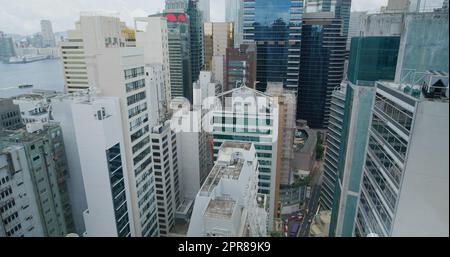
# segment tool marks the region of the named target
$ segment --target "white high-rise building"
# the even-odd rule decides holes
[[[99,95],[119,98],[121,111],[125,153],[133,218],[136,236],[157,236],[159,232],[157,220],[154,175],[152,168],[150,136],[150,117],[148,107],[149,90],[146,84],[145,57],[143,48],[133,47],[125,47],[124,25],[118,18],[112,17],[84,15],[77,24],[77,30],[69,34],[69,43],[78,44],[76,49],[82,49],[83,55],[77,62],[81,62],[80,67],[87,82],[81,89],[88,87],[99,90]],[[66,84],[66,91],[79,91],[70,84]],[[74,67],[67,67],[65,72],[74,72]],[[72,39],[71,35],[77,36]],[[62,50],[68,49],[63,46]],[[68,58],[72,57],[68,54]]]
[[[150,69],[146,72],[155,72],[154,68],[147,68],[156,65],[162,65],[162,73],[164,80],[164,87],[159,91],[164,90],[165,98],[164,108],[168,108],[168,103],[170,103],[171,97],[171,88],[170,69],[169,56],[168,33],[167,20],[163,17],[145,17],[143,18],[135,18],[136,42],[136,46],[144,48],[144,52],[146,69]],[[164,99],[160,99],[161,103]]]
[[[53,34],[52,23],[48,20],[41,20],[40,25],[41,23],[41,31],[43,42],[43,47],[54,47],[56,46],[54,32]]]
[[[258,195],[258,160],[255,149],[253,144],[249,142],[224,142],[219,151],[217,161],[206,180],[203,184],[196,197],[191,220],[188,231],[187,236],[192,237],[262,237],[267,235],[267,212],[265,208],[265,195]]]
[[[377,82],[366,151],[357,211],[354,227],[354,235],[364,237],[373,233],[379,236],[449,236],[449,158],[449,144],[448,73],[433,72],[427,74],[423,82],[416,86],[386,82]]]
[[[282,140],[279,140],[279,107],[277,102],[273,97],[250,88],[244,86],[239,88],[233,89],[218,96],[221,101],[214,107],[213,114],[213,126],[214,158],[217,160],[220,147],[226,141],[249,142],[253,142],[258,156],[259,168],[259,180],[258,187],[260,193],[267,195],[269,204],[269,231],[272,230],[273,222],[274,218],[278,215],[277,211],[278,207],[278,193],[280,178],[278,163]]]
[[[155,181],[158,219],[159,227],[161,236],[167,236],[175,224],[175,215],[178,207],[181,205],[183,198],[182,198],[180,170],[178,154],[177,139],[176,134],[171,130],[170,121],[167,121],[162,124],[152,128],[151,133],[153,163],[153,167],[155,175]]]
[[[188,202],[195,199],[197,193],[207,176],[213,164],[212,150],[210,136],[208,132],[202,129],[204,112],[200,109],[191,109],[191,105],[187,99],[176,98],[171,103],[171,107],[174,112],[171,121],[171,127],[177,134],[177,144],[179,148],[179,159],[182,179],[183,197]]]
[[[77,217],[82,216],[84,220],[85,228],[84,236],[93,237],[103,236],[110,237],[122,237],[135,236],[133,221],[131,210],[128,175],[126,169],[125,147],[124,143],[119,99],[115,97],[98,97],[87,95],[65,95],[52,98],[53,118],[60,123],[67,151],[69,153],[68,160],[71,184],[70,190],[73,203],[82,198],[84,198],[87,209],[74,212]],[[77,194],[84,193],[83,197]]]

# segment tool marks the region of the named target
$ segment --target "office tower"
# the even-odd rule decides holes
[[[256,55],[257,53],[255,44],[243,44],[236,48],[227,48],[226,51],[224,73],[224,92],[241,86],[242,85],[246,85],[247,87],[254,88],[256,81]]]
[[[56,46],[54,32],[53,34],[52,23],[48,20],[41,20],[40,25],[41,23],[41,32],[43,39],[43,46],[46,47],[54,47]]]
[[[15,56],[16,55],[15,50],[15,46],[12,38],[11,37],[7,37],[1,30],[0,33],[0,61],[9,62],[9,60],[10,58]]]
[[[259,91],[244,86],[225,92],[219,96],[221,103],[217,103],[212,114],[213,118],[214,158],[217,160],[219,148],[224,141],[254,142],[257,151],[259,166],[259,180],[258,187],[259,193],[267,195],[269,203],[269,231],[272,231],[273,220],[277,215],[276,197],[279,186],[279,170],[278,166],[279,156],[279,149],[281,142],[279,132],[279,113],[281,109],[278,108],[277,103],[272,97]]]
[[[350,13],[349,24],[347,40],[346,49],[348,52],[350,49],[351,38],[353,37],[357,37],[361,36],[361,28],[364,20],[367,14],[367,12],[352,12]]]
[[[169,57],[168,31],[167,21],[164,17],[147,17],[143,18],[135,18],[136,42],[137,47],[143,47],[146,67],[145,66],[146,72],[153,74],[148,76],[146,82],[154,91],[152,91],[151,95],[155,94],[158,96],[157,100],[149,104],[159,104],[159,108],[155,106],[152,106],[151,111],[161,110],[161,113],[157,113],[158,117],[164,117],[168,111],[168,106],[170,102],[171,98],[170,62]],[[158,79],[161,74],[163,76],[162,81],[158,80]]]
[[[233,24],[228,22],[209,22],[204,24],[205,57],[204,55],[205,69],[211,72],[212,66],[212,60],[214,56],[226,56],[226,49],[233,47],[234,43],[233,29]]]
[[[375,80],[393,80],[395,76],[400,37],[354,37],[352,40],[349,61],[348,81],[345,88],[341,87],[342,92],[335,92],[333,102],[332,117],[328,126],[329,136],[327,140],[328,149],[325,155],[324,176],[320,202],[323,207],[327,209],[331,206],[332,213],[330,229],[330,236],[351,236],[353,219],[355,215],[364,158],[364,151],[366,146],[372,105],[375,93]],[[340,96],[345,93],[345,100]]]
[[[150,131],[148,103],[150,95],[150,90],[146,83],[145,60],[143,48],[131,47],[125,47],[125,40],[122,32],[125,26],[118,18],[113,17],[82,15],[75,31],[69,33],[69,44],[78,43],[77,47],[83,49],[85,58],[80,60],[83,64],[87,84],[93,91],[100,90],[100,96],[116,97],[120,99],[120,106],[122,121],[126,169],[129,181],[131,208],[136,236],[157,236],[159,232],[157,220],[155,190],[151,156],[151,146],[149,141]],[[73,42],[73,36],[81,42]],[[72,71],[71,66],[65,72]]]
[[[54,120],[60,123],[68,156],[69,176],[69,191],[72,199],[74,216],[80,225],[81,218],[85,231],[76,231],[86,237],[96,237],[100,236],[113,237],[124,237],[135,236],[131,210],[129,183],[126,168],[125,152],[119,99],[114,97],[99,97],[87,94],[75,95],[62,95],[52,99],[52,113]]]
[[[257,79],[256,89],[264,92],[268,82],[283,82],[283,85],[289,89],[296,90],[298,86],[300,55],[300,50],[302,35],[302,23],[303,1],[293,0],[254,0],[245,2],[244,11],[244,16],[243,35],[244,43],[256,43],[257,47]]]
[[[212,68],[211,70],[213,75],[214,81],[220,84],[220,85],[224,85],[224,72],[225,60],[225,56],[219,55],[215,56],[213,56],[212,61]]]
[[[328,124],[331,95],[332,91],[340,84],[343,78],[345,58],[345,47],[346,37],[342,35],[342,19],[336,18],[334,13],[330,12],[321,12],[319,13],[307,13],[303,15],[302,34],[302,41],[300,65],[300,75],[298,85],[298,97],[297,118],[306,120],[310,128],[326,128]]]
[[[7,129],[14,129],[23,126],[21,118],[21,115],[20,110],[18,105],[14,103],[12,99],[4,98],[0,98],[0,130]]]
[[[232,22],[234,25],[234,47],[237,48],[243,43],[243,21],[244,1],[242,0],[228,0],[226,1],[225,2],[225,22]]]
[[[204,66],[203,61],[203,48],[204,50],[203,41],[203,14],[199,7],[199,0],[189,0],[187,12],[189,19],[190,44],[191,64],[191,76],[192,82],[198,80],[199,75]]]
[[[166,8],[163,14],[152,15],[152,17],[164,17],[167,19],[168,33],[169,57],[171,91],[171,98],[184,97],[188,99],[192,102],[192,80],[191,55],[190,24],[189,18],[186,12],[187,8],[187,1],[182,0],[180,1],[174,0],[172,1],[166,0]]]
[[[177,146],[176,135],[171,129],[169,120],[162,124],[152,128],[150,135],[152,146],[153,166],[155,174],[155,184],[157,204],[158,222],[161,236],[167,236],[169,232],[175,226],[175,214],[183,199],[181,189],[181,180],[179,168],[178,150]]]
[[[425,78],[418,84],[400,84],[381,81],[376,83],[376,94],[372,110],[369,140],[365,153],[365,159],[357,214],[354,220],[354,236],[364,236],[374,233],[380,236],[449,236],[448,221],[449,212],[448,203],[448,196],[449,188],[448,184],[449,168],[448,155],[449,151],[448,140],[449,131],[448,84],[448,73],[436,72],[429,72]]]
[[[267,235],[267,212],[265,209],[265,197],[258,193],[257,176],[258,172],[257,168],[258,164],[255,147],[249,142],[244,143],[238,142],[224,142],[219,150],[217,160],[208,177],[196,196],[193,212],[187,236],[194,237],[263,237]]]
[[[27,129],[22,129],[0,132],[0,213],[1,217],[0,226],[0,236],[17,237],[61,237],[74,232],[74,227],[66,182],[68,169],[61,130],[58,124],[52,123]]]

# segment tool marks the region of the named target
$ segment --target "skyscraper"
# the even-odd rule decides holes
[[[153,88],[152,94],[157,94],[159,97],[152,104],[160,105],[160,107],[151,107],[152,111],[160,110],[164,112],[168,111],[171,98],[171,88],[170,65],[168,34],[167,20],[163,17],[146,17],[142,18],[135,18],[136,42],[136,46],[144,48],[144,54],[146,67],[145,68],[147,73],[155,73],[154,76],[147,76],[147,81],[145,82]],[[162,80],[157,80],[158,76],[157,77],[158,72],[162,76]],[[164,116],[166,113],[161,113],[157,116]],[[153,83],[157,83],[153,87]]]
[[[65,73],[83,72],[86,83],[83,88],[91,87],[94,91],[98,87],[101,96],[119,97],[123,128],[124,148],[129,182],[131,203],[135,230],[137,236],[155,236],[159,234],[156,203],[154,177],[151,156],[149,112],[148,108],[149,88],[146,84],[145,59],[143,48],[131,47],[126,47],[125,38],[123,31],[124,25],[117,17],[95,16],[87,14],[82,16],[77,24],[77,30],[69,32],[69,41],[67,45],[63,45],[62,49],[72,50],[74,46],[81,54],[82,58],[75,61],[65,63]],[[66,85],[69,89],[71,84]]]
[[[69,173],[69,190],[73,204],[74,215],[78,219],[83,218],[85,231],[76,231],[86,237],[97,237],[101,236],[112,237],[125,237],[136,236],[133,221],[128,174],[126,170],[125,146],[124,142],[119,99],[115,97],[99,97],[92,95],[85,94],[77,96],[69,95],[58,96],[52,99],[53,110],[52,115],[61,125],[68,155]]]
[[[448,137],[449,133],[448,82],[448,73],[430,72],[426,78],[419,84],[401,84],[385,82],[377,82],[377,88],[372,112],[368,146],[365,151],[365,159],[357,213],[355,218],[353,235],[364,237],[369,234],[374,233],[380,236],[449,236],[448,219],[437,217],[448,217],[449,213],[448,202],[448,176],[449,164],[447,156],[449,152]]]
[[[264,92],[268,82],[282,82],[284,86],[289,89],[296,90],[298,86],[300,55],[300,50],[302,35],[302,25],[303,1],[297,0],[253,0],[245,2],[243,18],[244,16],[243,35],[244,43],[255,43],[257,46],[257,74],[256,78],[257,82],[256,89]]]
[[[328,124],[331,95],[332,91],[340,84],[343,78],[345,58],[345,48],[346,38],[342,33],[342,19],[336,18],[334,13],[330,12],[318,12],[316,13],[307,13],[303,15],[302,34],[302,41],[300,65],[300,73],[298,87],[298,97],[297,118],[306,120],[310,128],[326,128]]]
[[[155,174],[155,184],[157,204],[158,221],[161,236],[167,236],[170,230],[174,228],[175,222],[175,215],[178,208],[182,203],[183,197],[181,189],[182,178],[180,175],[180,169],[176,137],[176,133],[171,130],[170,121],[167,121],[151,129],[150,137],[152,142],[152,146],[153,166]]]
[[[190,45],[191,56],[192,82],[197,81],[199,76],[200,72],[204,66],[203,61],[203,51],[204,47],[203,38],[203,13],[200,8],[200,1],[196,0],[189,0],[187,12],[189,19]],[[209,14],[209,1],[208,3],[208,16]]]
[[[170,75],[171,89],[171,95],[172,99],[176,97],[185,97],[192,103],[192,62],[196,60],[196,59],[191,58],[191,48],[190,27],[191,25],[189,16],[187,12],[189,4],[187,0],[166,0],[166,7],[163,14],[150,15],[153,16],[162,16],[167,19],[169,52]]]
[[[225,22],[232,22],[234,25],[234,40],[235,38],[234,47],[236,48],[240,46],[243,42],[243,21],[244,1],[242,0],[229,0],[225,1]]]
[[[375,93],[374,82],[380,79],[393,80],[395,76],[399,42],[399,37],[358,37],[352,39],[349,61],[348,79],[347,84],[334,94],[332,102],[331,117],[328,126],[329,133],[327,139],[328,149],[325,156],[323,185],[320,202],[325,209],[332,208],[330,231],[330,236],[351,236],[351,226],[356,210],[356,203],[359,190],[364,157],[363,153],[366,145],[371,110]],[[345,93],[345,99],[341,98]]]
[[[41,32],[43,39],[43,46],[46,47],[54,47],[56,46],[54,32],[53,34],[52,23],[48,20],[41,20]]]
[[[0,131],[0,236],[15,237],[62,237],[75,231],[67,187],[68,169],[61,130],[57,123],[49,124],[7,131]]]

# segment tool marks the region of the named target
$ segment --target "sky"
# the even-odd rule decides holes
[[[40,20],[45,19],[49,19],[52,23],[54,32],[59,32],[74,28],[74,24],[78,19],[81,12],[90,12],[95,11],[119,13],[121,20],[125,21],[131,27],[133,23],[133,17],[142,17],[164,10],[164,0],[0,0],[0,31],[11,34],[29,35],[40,31]],[[352,11],[375,11],[387,3],[387,0],[352,0]],[[212,21],[224,21],[224,4],[226,0],[210,0],[211,9],[210,13]],[[424,1],[441,3],[443,0],[421,0]]]

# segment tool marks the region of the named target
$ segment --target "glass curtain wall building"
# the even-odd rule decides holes
[[[257,47],[257,62],[256,89],[265,92],[268,82],[282,82],[285,87],[296,91],[298,84],[301,40],[302,30],[303,0],[244,0],[243,33],[244,43],[256,43]]]
[[[342,19],[336,18],[334,12],[320,12],[316,13],[307,13],[303,15],[302,40],[298,94],[297,118],[306,120],[311,128],[327,128],[330,110],[331,95],[334,89],[339,86],[343,78],[345,58],[346,38],[342,33]]]

